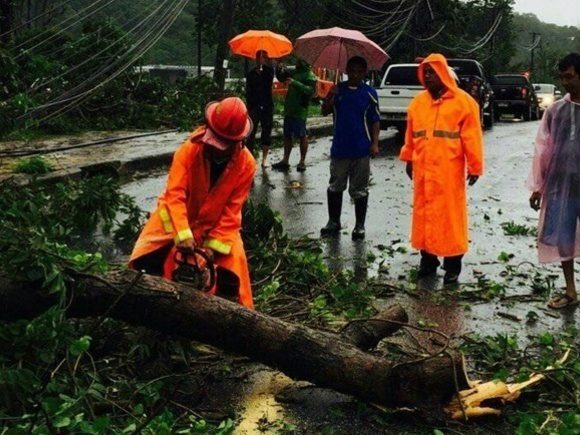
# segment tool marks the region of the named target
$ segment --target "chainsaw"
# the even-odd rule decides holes
[[[207,292],[214,287],[216,280],[216,274],[213,259],[209,256],[205,250],[198,248],[194,248],[193,251],[185,251],[177,250],[174,255],[174,259],[176,266],[172,274],[172,280],[178,282],[188,285],[196,289]],[[206,277],[209,272],[209,284],[206,285],[207,279]]]

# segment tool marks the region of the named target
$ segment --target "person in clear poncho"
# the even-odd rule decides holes
[[[580,53],[571,53],[562,59],[559,64],[560,80],[567,93],[565,97],[548,107],[541,123],[537,134],[535,150],[532,167],[528,180],[528,186],[532,192],[529,205],[536,210],[541,210],[538,229],[538,243],[539,261],[543,263],[561,262],[566,284],[566,292],[560,295],[556,295],[549,301],[548,306],[557,309],[577,304],[578,300],[574,277],[574,258],[580,257],[580,72]]]

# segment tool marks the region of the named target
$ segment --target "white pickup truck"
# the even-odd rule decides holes
[[[381,114],[381,128],[396,127],[402,137],[404,135],[407,118],[407,109],[411,101],[423,88],[418,79],[417,73],[418,63],[411,63],[407,64],[394,64],[389,66],[385,73],[380,86],[377,90],[379,101],[379,107]]]

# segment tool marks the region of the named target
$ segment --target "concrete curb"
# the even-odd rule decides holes
[[[35,177],[27,174],[18,174],[14,173],[10,174],[0,175],[0,182],[10,179],[18,185],[25,185],[29,183],[34,179],[47,184],[53,184],[66,179],[78,179],[86,175],[94,175],[103,174],[124,180],[128,179],[135,172],[151,170],[163,167],[169,167],[175,150],[171,151],[161,151],[157,154],[142,156],[138,156],[120,160],[118,158],[108,159],[97,162],[86,162],[74,168],[68,168]],[[333,129],[332,119],[324,120],[308,127],[309,135],[314,136],[330,135]],[[282,138],[282,129],[279,127],[273,131],[272,138]],[[132,136],[127,137],[120,137],[116,142],[130,139]],[[95,145],[102,144],[102,141],[96,141]],[[46,152],[40,152],[37,154],[50,154]]]

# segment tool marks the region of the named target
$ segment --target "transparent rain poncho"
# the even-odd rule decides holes
[[[527,184],[531,191],[541,192],[542,196],[538,233],[538,243],[539,261],[545,263],[569,260],[580,256],[580,105],[572,102],[568,94],[563,99],[556,102],[547,109],[538,131],[532,167]]]

